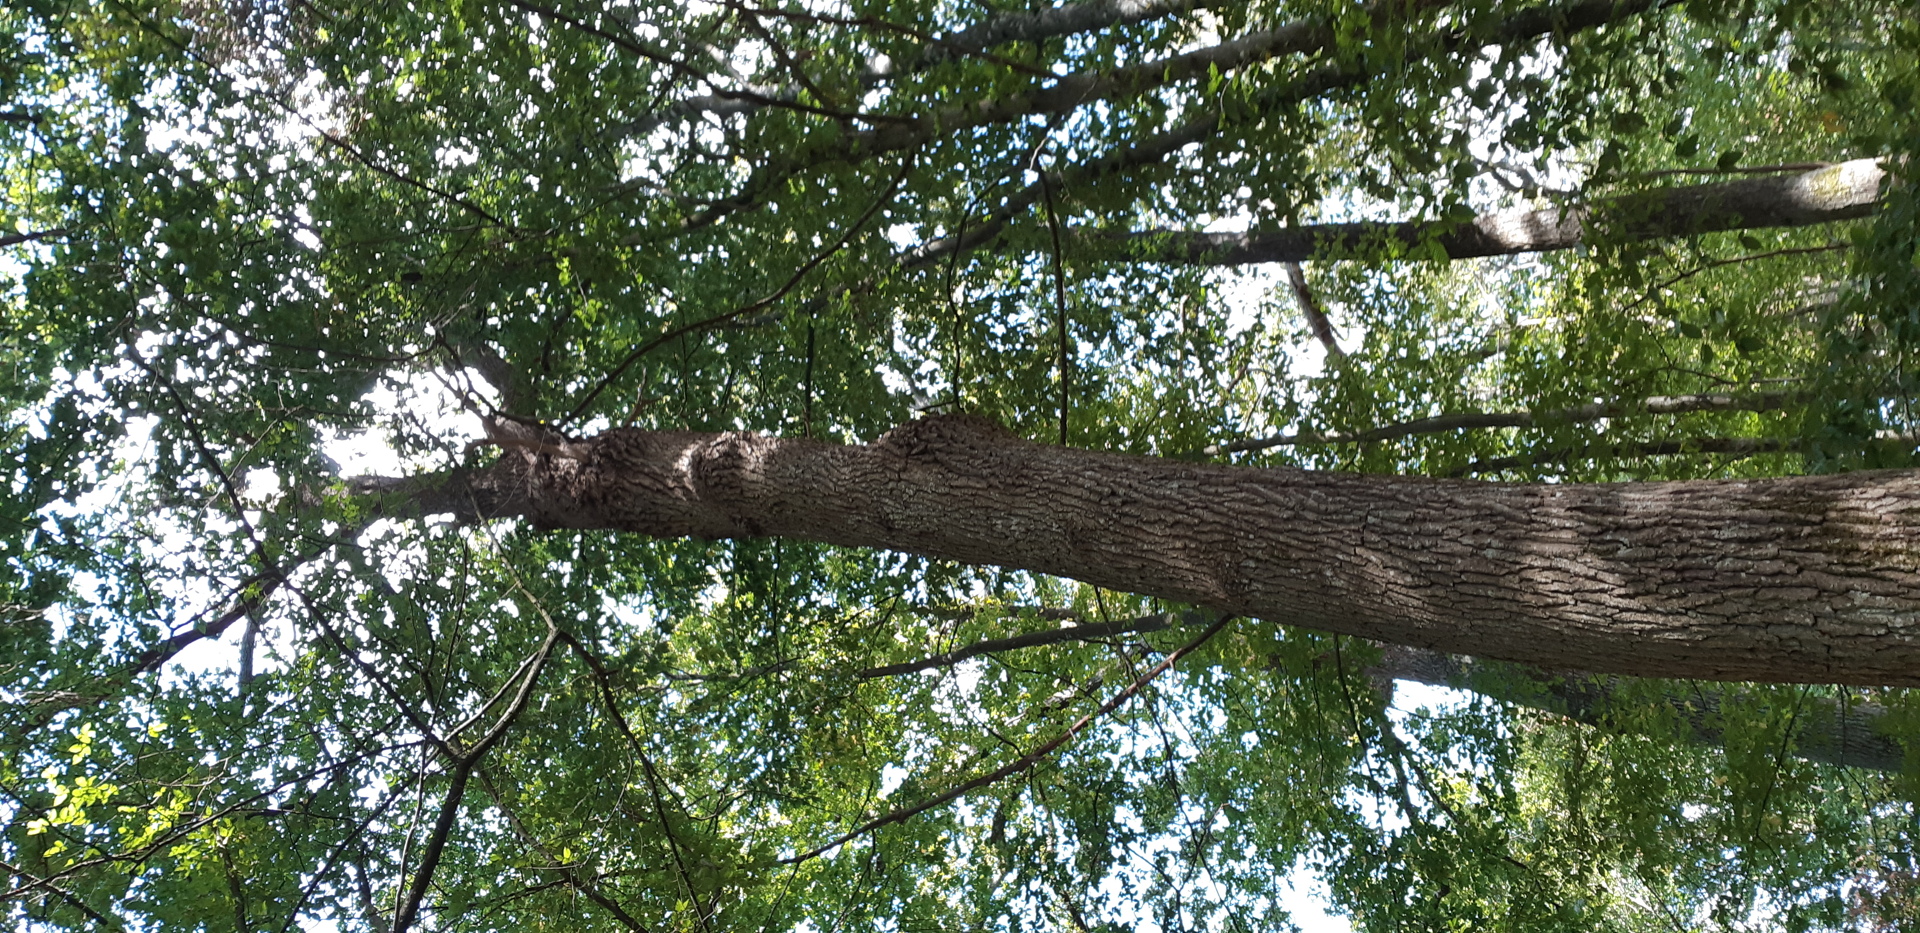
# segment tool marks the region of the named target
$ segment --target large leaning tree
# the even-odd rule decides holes
[[[1354,930],[1900,930],[1919,914],[1920,665],[1920,226],[1920,28],[1898,0],[1022,0],[480,0],[408,3],[19,0],[0,9],[0,399],[11,477],[0,527],[0,910],[21,930],[1069,930],[1287,930],[1309,889]]]

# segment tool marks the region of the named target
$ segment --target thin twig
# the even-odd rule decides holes
[[[641,742],[628,723],[613,690],[609,673],[596,655],[574,635],[566,634],[563,639],[586,664],[601,694],[603,705],[627,741],[647,780],[650,797],[663,834],[667,838],[676,870],[676,880],[692,903],[704,927],[708,910],[702,905],[692,884],[682,844],[669,819],[662,792],[662,782],[652,761]]]
[[[1360,432],[1304,432],[1207,446],[1200,453],[1209,456],[1295,445],[1365,443],[1464,429],[1517,428],[1579,423],[1640,414],[1672,414],[1707,411],[1739,411],[1762,412],[1786,408],[1806,400],[1803,393],[1775,392],[1744,395],[1713,393],[1614,400],[1545,411],[1473,412],[1450,413],[1402,422]]]
[[[597,397],[627,370],[654,349],[687,335],[710,329],[772,305],[793,290],[807,274],[844,248],[862,228],[891,201],[909,175],[915,162],[913,155],[909,154],[891,184],[843,234],[825,250],[812,257],[798,269],[776,290],[764,297],[727,313],[673,328],[635,349],[618,365],[608,372],[575,408],[557,423],[563,426],[573,422],[586,412]]]
[[[1107,715],[1130,699],[1160,674],[1169,669],[1182,658],[1205,643],[1236,617],[1224,615],[1191,642],[1171,652],[1160,662],[1096,710],[1083,716],[1062,732],[1033,751],[1000,768],[965,782],[922,803],[890,812],[805,853],[779,860],[779,864],[796,864],[810,860],[883,826],[901,822],[919,814],[951,802],[969,793],[1031,768],[1076,736],[1094,721]]]
[[[956,649],[916,660],[861,670],[852,675],[861,680],[904,675],[932,669],[949,667],[976,656],[1038,646],[1089,641],[1121,635],[1144,634],[1169,628],[1215,621],[1212,613],[1192,611],[1180,613],[1162,613],[1105,623],[1086,623],[995,639],[984,640]]]
[[[1839,251],[1850,249],[1850,244],[1835,243],[1816,247],[1783,248],[1707,262],[1656,284],[1643,296],[1621,309],[1620,314],[1625,314],[1656,298],[1660,292],[1678,283],[1701,273],[1715,268],[1784,255],[1800,255]]]

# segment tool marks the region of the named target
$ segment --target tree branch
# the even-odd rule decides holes
[[[1470,691],[1507,704],[1547,711],[1602,730],[1618,731],[1610,716],[1624,701],[1618,696],[1630,686],[1626,679],[1553,672],[1521,665],[1504,664],[1406,646],[1383,646],[1381,660],[1368,671],[1382,677]],[[1815,699],[1811,712],[1800,715],[1792,736],[1795,757],[1854,768],[1899,771],[1905,760],[1905,744],[1885,733],[1888,709],[1875,703]],[[1693,742],[1711,746],[1725,746],[1724,724],[1718,720],[1731,691],[1679,684],[1659,691],[1657,702],[1674,712]]]
[[[1674,440],[1582,445],[1562,449],[1474,461],[1443,475],[1450,477],[1476,475],[1590,459],[1717,454],[1744,457],[1772,453],[1783,453],[1802,449],[1803,443],[1799,439],[1735,437],[1702,437]]]
[[[1751,438],[1706,437],[1675,440],[1610,444],[1598,443],[1516,456],[1478,460],[1444,475],[1458,477],[1585,459],[1706,454],[1723,454],[1742,457],[1764,454],[1804,451],[1808,442],[1799,438]],[[1889,444],[1909,447],[1920,442],[1920,432],[1884,431],[1865,442],[1869,444]]]
[[[1787,408],[1806,399],[1803,393],[1776,392],[1745,395],[1710,393],[1598,402],[1556,410],[1442,414],[1353,433],[1300,433],[1239,441],[1206,447],[1200,453],[1209,456],[1308,444],[1366,443],[1465,429],[1517,428],[1578,423],[1643,414],[1672,414],[1706,411],[1738,411],[1761,412]]]
[[[1293,625],[1554,667],[1698,679],[1902,684],[1915,682],[1920,646],[1907,635],[1920,595],[1907,581],[1920,564],[1906,543],[1920,520],[1920,477],[1896,471],[1715,481],[1542,485],[1263,469],[1087,451],[1028,442],[976,417],[938,416],[902,425],[868,446],[753,435],[615,429],[575,442],[582,455],[566,459],[509,449],[488,469],[415,480],[447,483],[439,502],[512,494],[536,529],[608,529],[663,538],[789,538],[1027,570]],[[1766,547],[1788,527],[1795,542],[1789,562]],[[1782,618],[1799,620],[1789,641],[1765,635]],[[1843,599],[1819,587],[1872,593],[1868,601]],[[1788,575],[1801,584],[1755,585]]]
[[[1557,673],[1526,665],[1488,661],[1410,646],[1382,645],[1382,658],[1365,672],[1369,678],[1415,682],[1469,691],[1506,704],[1548,711],[1592,727],[1612,728],[1608,717],[1631,682],[1620,677],[1592,677],[1573,672]],[[1887,708],[1868,702],[1843,703],[1818,699],[1812,714],[1802,716],[1793,754],[1808,760],[1875,770],[1901,770],[1905,745],[1887,734]],[[923,659],[859,671],[853,676],[863,679],[900,675],[949,666],[979,655],[1047,645],[1084,642],[1217,622],[1220,614],[1202,610],[1155,614],[1105,623],[1084,623],[978,642]],[[1703,745],[1724,746],[1725,735],[1716,719],[1733,691],[1690,685],[1683,690],[1663,691],[1658,702],[1672,709],[1689,730],[1689,738]],[[1061,613],[1065,619],[1078,619],[1071,613]]]
[[[476,770],[483,790],[505,817],[510,829],[526,844],[539,852],[555,865],[563,882],[606,910],[632,933],[648,933],[647,929],[620,904],[599,890],[597,885],[582,876],[578,862],[568,863],[560,861],[542,841],[526,826],[498,788],[485,768]]]
[[[594,401],[629,369],[654,350],[688,334],[705,331],[771,306],[791,292],[817,267],[846,247],[859,232],[892,201],[910,175],[916,160],[910,153],[902,162],[899,171],[889,185],[854,222],[847,226],[838,239],[797,268],[784,283],[768,295],[726,313],[672,328],[637,347],[604,375],[584,397],[560,422],[564,425],[578,420],[587,412]]]
[[[967,55],[982,55],[989,48],[1011,42],[1037,43],[1050,39],[1121,25],[1130,25],[1209,6],[1218,0],[1088,0],[1031,13],[999,13],[972,27],[945,37],[916,36],[922,43],[917,52],[881,67],[879,63],[860,78],[863,85],[870,88],[884,81],[920,72]],[[709,94],[673,102],[656,114],[609,129],[608,136],[627,138],[648,133],[667,122],[703,115],[751,114],[770,106],[785,106],[797,99],[799,87],[771,85],[753,87],[748,94]],[[762,11],[768,15],[801,16],[814,20],[905,31],[869,17],[849,18],[771,9]],[[1018,63],[992,59],[1002,65],[1020,71]]]
[[[646,777],[650,799],[673,858],[676,880],[695,910],[703,928],[707,927],[710,910],[700,900],[693,886],[683,850],[684,846],[670,819],[664,800],[662,781],[651,758],[629,724],[617,700],[608,671],[597,655],[575,636],[566,633],[564,640],[587,665],[599,691],[608,715],[619,728]]]
[[[1076,236],[1100,257],[1115,260],[1210,266],[1337,259],[1385,246],[1409,260],[1478,258],[1574,248],[1597,238],[1613,243],[1738,230],[1806,226],[1867,217],[1876,209],[1885,172],[1877,159],[1859,159],[1804,173],[1659,189],[1605,199],[1590,205],[1506,211],[1482,215],[1462,224],[1443,221],[1362,222],[1311,224],[1280,230],[1240,232],[1147,231],[1129,232],[1075,231]]]
[[[1345,359],[1346,355],[1337,342],[1330,320],[1309,288],[1301,265],[1297,262],[1287,262],[1285,266],[1290,285],[1311,333],[1324,347],[1330,359],[1340,361]]]
[[[1093,712],[1084,715],[1058,735],[1027,754],[999,768],[970,780],[918,804],[896,810],[863,824],[825,844],[801,854],[779,860],[779,864],[796,864],[807,861],[884,826],[901,822],[926,811],[946,804],[966,794],[1033,767],[1082,731],[1093,722],[1107,715],[1133,697],[1150,682],[1219,632],[1235,616],[1223,615],[1190,643],[1174,651]]]
[[[30,882],[28,886],[14,889],[18,891],[38,887],[51,893],[79,911],[109,933],[119,933],[125,929],[123,925],[105,915],[72,892],[48,879],[41,879],[20,867],[4,861],[0,861],[0,868],[20,879],[26,879]]]
[[[1319,18],[1302,20],[1186,53],[1100,72],[1058,76],[1049,86],[1009,96],[957,105],[921,116],[908,123],[889,124],[851,137],[826,158],[844,158],[846,153],[873,154],[921,145],[937,136],[974,127],[1011,122],[1029,117],[1067,114],[1089,104],[1136,96],[1154,89],[1223,74],[1281,56],[1324,51],[1336,41],[1336,31]],[[1366,11],[1376,19],[1395,18],[1408,11],[1403,3],[1380,3]],[[1433,5],[1433,0],[1423,0],[1423,5]]]
[[[525,0],[505,0],[509,5],[602,40],[626,52],[685,78],[713,86],[715,76],[692,66],[631,36],[620,35],[549,6]],[[794,110],[838,120],[863,120],[872,122],[888,119],[857,112],[845,112],[804,104],[794,99],[792,90],[784,88],[750,88],[741,89],[716,88],[710,98],[743,111],[772,107]],[[619,133],[623,137],[647,131],[661,121],[641,120],[627,125]],[[691,109],[687,115],[704,111]]]
[[[1446,30],[1410,45],[1399,64],[1408,64],[1475,44],[1509,44],[1559,32],[1581,31],[1669,4],[1672,0],[1579,0],[1518,12],[1484,35],[1472,35],[1463,27]],[[1218,102],[1194,108],[1195,115],[1174,128],[1121,146],[1101,157],[1055,174],[1050,183],[1062,191],[1137,167],[1157,163],[1184,148],[1214,137],[1232,121]],[[1362,64],[1334,63],[1310,70],[1289,81],[1259,89],[1234,109],[1236,114],[1263,114],[1337,90],[1362,85],[1377,76],[1378,71]],[[1007,199],[1002,206],[965,234],[931,240],[897,257],[897,265],[904,270],[919,269],[956,252],[964,252],[995,241],[1015,219],[1028,212],[1043,195],[1042,183],[1034,182]],[[1111,238],[1126,243],[1131,258],[1168,262],[1199,262],[1212,255],[1240,255],[1222,251],[1252,234],[1184,234],[1196,245],[1154,256],[1150,245],[1145,256],[1132,252],[1139,247],[1127,237],[1141,237],[1143,243],[1163,234],[1113,234]],[[1243,256],[1227,264],[1288,259],[1300,262],[1313,258],[1311,251],[1254,260]]]
[[[1806,255],[1851,250],[1851,244],[1841,243],[1831,243],[1823,246],[1790,248],[1783,248],[1736,256],[1705,262],[1659,282],[1652,286],[1645,295],[1624,307],[1617,313],[1624,315],[1654,299],[1663,291],[1678,283],[1701,273],[1717,268],[1786,255]]]
[[[1093,640],[1131,634],[1143,634],[1175,627],[1211,623],[1217,619],[1218,613],[1188,611],[1177,613],[1163,613],[1106,623],[1082,623],[1018,635],[980,641],[961,648],[916,660],[860,670],[852,676],[862,680],[909,674],[932,669],[949,667],[976,656],[1024,648]]]
[[[0,236],[0,248],[47,239],[66,237],[72,232],[67,228],[61,227],[44,230]]]
[[[898,74],[921,69],[967,54],[1014,42],[1037,44],[1045,40],[1139,23],[1213,6],[1220,0],[1084,0],[1030,13],[1015,12],[997,13],[973,26],[939,39],[936,45],[926,48],[917,60],[898,63],[888,74]]]
[[[474,770],[526,707],[536,682],[560,635],[560,629],[549,620],[549,630],[546,638],[536,651],[512,702],[481,740],[455,757],[448,788],[434,825],[423,847],[421,862],[403,899],[395,911],[392,933],[407,933],[416,917],[456,821],[459,807]]]

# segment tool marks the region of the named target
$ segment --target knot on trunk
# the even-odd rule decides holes
[[[474,444],[491,444],[506,449],[520,450],[530,463],[542,454],[572,460],[585,460],[588,445],[573,439],[546,423],[504,415],[500,416],[483,416],[482,423],[487,438]]]
[[[876,440],[872,446],[877,450],[891,452],[907,459],[929,459],[935,462],[943,461],[942,453],[971,451],[983,446],[1003,446],[1009,441],[1019,440],[1018,436],[997,422],[977,415],[953,413],[928,416],[894,428]]]

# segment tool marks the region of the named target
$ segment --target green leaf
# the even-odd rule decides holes
[[[1776,587],[1781,554],[1811,566],[1830,504],[1775,476],[1915,464],[1910,374],[1920,349],[1913,186],[1892,185],[1869,219],[1773,234],[1726,216],[1741,164],[1868,154],[1912,163],[1920,30],[1903,0],[1428,3],[902,3],[87,3],[16,0],[0,18],[0,430],[10,481],[0,501],[0,849],[17,923],[39,932],[388,929],[411,888],[427,892],[413,930],[1288,930],[1302,865],[1356,930],[1904,929],[1912,920],[1914,688],[1748,684],[1631,675],[1770,676],[1761,651],[1812,680],[1886,681],[1914,568],[1898,546],[1840,557],[1875,572],[1869,606],[1807,569]],[[1204,632],[1184,599],[1236,607],[1283,591],[1299,604]],[[1706,503],[1759,489],[1790,541]],[[1822,632],[1885,632],[1880,648],[1803,655]],[[1489,658],[1550,657],[1569,631],[1585,641],[1548,675]],[[999,421],[1028,445],[962,421],[912,422],[949,411]],[[1386,688],[1400,676],[1447,680],[1438,700]],[[1083,471],[1033,501],[1050,463]],[[1071,570],[1131,592],[1014,568]],[[1470,232],[1474,206],[1514,211]],[[1854,250],[1789,253],[1834,236]]]
[[[1614,113],[1610,118],[1609,125],[1614,134],[1625,135],[1637,132],[1648,125],[1647,120],[1639,112],[1628,110]]]

